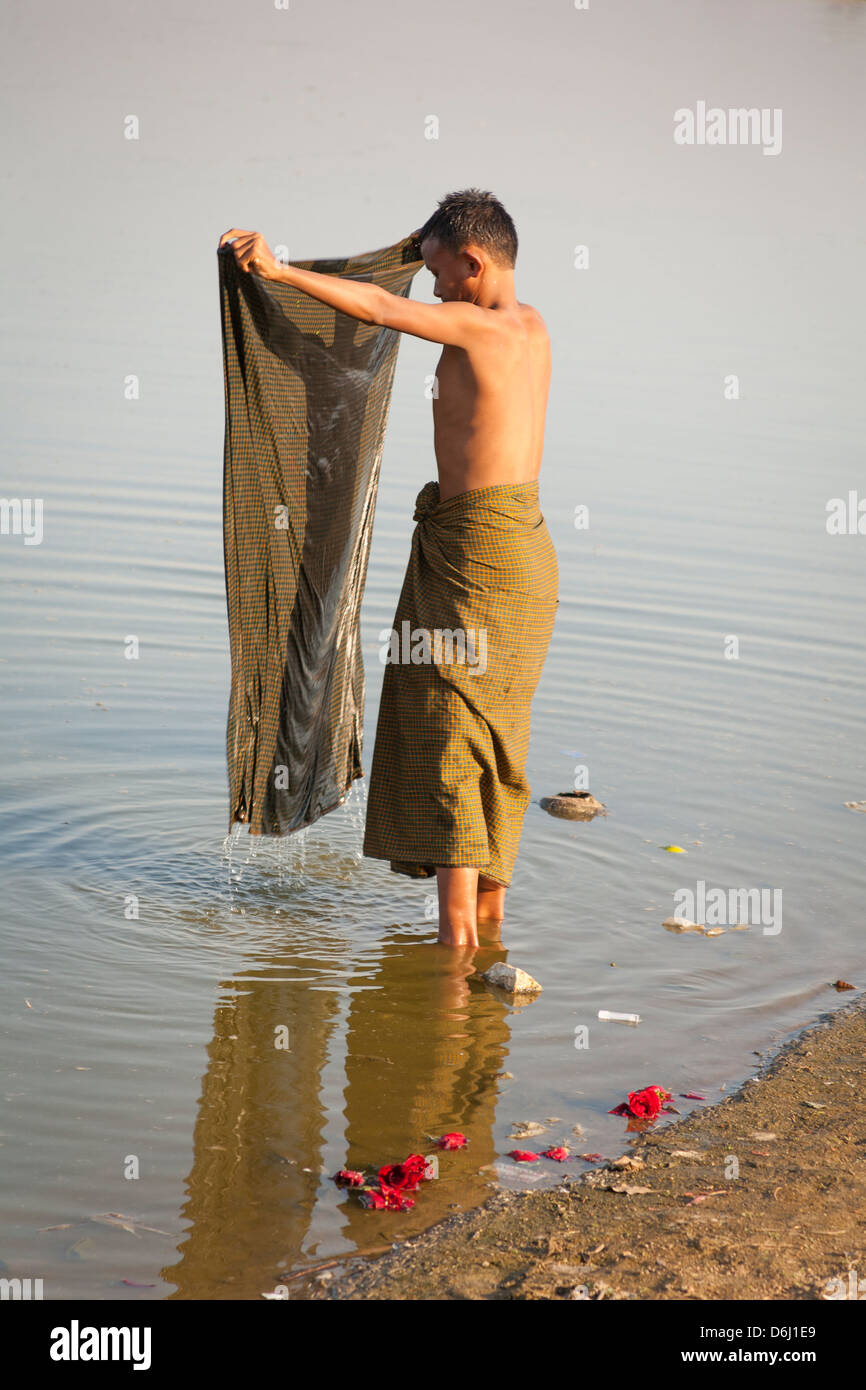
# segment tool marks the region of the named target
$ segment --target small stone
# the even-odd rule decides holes
[[[539,802],[540,807],[554,817],[584,821],[593,819],[597,815],[607,815],[607,810],[604,804],[600,802],[587,790],[560,793],[552,797],[542,797]]]
[[[534,1136],[546,1131],[547,1125],[534,1121],[528,1121],[526,1122],[512,1122],[511,1128],[513,1132],[508,1137],[509,1140],[516,1140]]]
[[[534,994],[542,991],[542,986],[531,976],[521,969],[498,961],[480,976],[483,981],[508,993],[517,994]]]

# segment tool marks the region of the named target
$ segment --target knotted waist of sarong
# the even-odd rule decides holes
[[[441,501],[438,482],[428,482],[416,497],[414,518],[417,524],[413,540],[413,552],[417,549],[418,571],[427,579],[434,575],[441,587],[435,586],[430,596],[433,605],[443,602],[448,606],[466,596],[489,590],[517,591],[544,600],[556,597],[558,574],[551,575],[549,560],[553,550],[539,505],[537,480],[516,484],[501,484],[465,492]],[[418,593],[417,601],[427,608],[424,593]]]
[[[528,750],[530,705],[546,656],[557,605],[558,570],[554,549],[538,504],[538,482],[492,485],[442,500],[435,480],[423,487],[416,500],[412,550],[391,633],[380,634],[385,671],[368,796],[365,854],[389,859],[397,871],[427,877],[439,865],[474,865],[499,882],[509,884],[529,791],[524,769]]]

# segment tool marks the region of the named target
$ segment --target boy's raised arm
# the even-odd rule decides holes
[[[368,324],[376,324],[442,344],[465,346],[487,320],[488,314],[476,306],[462,302],[428,305],[393,294],[375,285],[287,265],[276,260],[261,234],[234,228],[224,233],[219,242],[220,249],[229,242],[239,268],[254,273],[262,278],[293,286],[339,311]]]

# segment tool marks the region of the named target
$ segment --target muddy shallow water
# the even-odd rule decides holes
[[[733,1095],[685,1120],[626,1136],[623,1154],[577,1178],[563,1167],[561,1185],[552,1193],[497,1194],[477,1210],[454,1217],[374,1261],[336,1262],[281,1287],[280,1297],[395,1300],[465,1299],[484,1300],[845,1300],[862,1298],[866,1284],[859,1277],[866,1248],[860,1215],[866,1193],[866,1125],[858,1097],[862,1087],[866,1022],[862,999],[801,1033]]]

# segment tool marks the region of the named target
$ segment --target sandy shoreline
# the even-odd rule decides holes
[[[850,1289],[849,1269],[856,1269],[866,1298],[866,1112],[861,1093],[866,1082],[866,998],[858,998],[806,1028],[762,1066],[760,1071],[725,1099],[661,1130],[624,1137],[622,1157],[543,1192],[498,1193],[478,1209],[458,1214],[372,1261],[352,1257],[293,1288],[292,1298],[348,1300],[508,1299],[820,1299],[828,1296],[828,1280],[839,1279]]]

